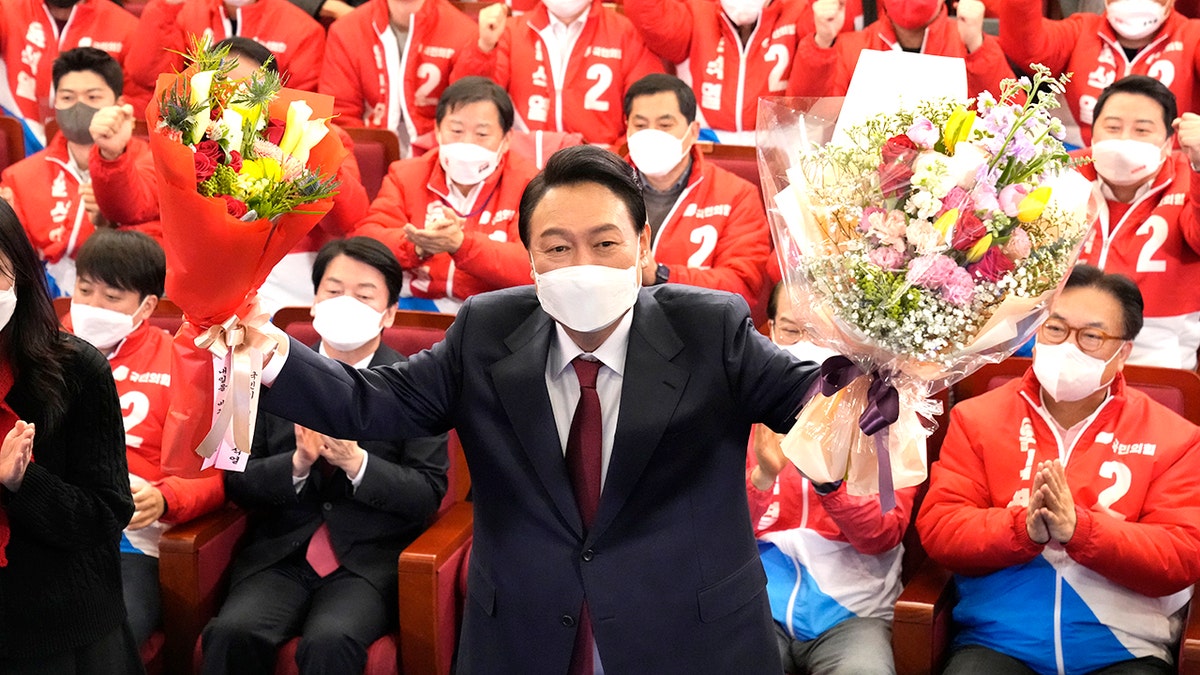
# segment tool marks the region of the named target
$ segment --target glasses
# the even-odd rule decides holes
[[[1040,332],[1042,340],[1047,344],[1059,344],[1067,340],[1074,332],[1076,344],[1084,353],[1093,353],[1101,350],[1107,341],[1117,340],[1124,341],[1124,337],[1111,335],[1098,329],[1090,327],[1080,328],[1071,327],[1061,320],[1050,319],[1041,326]]]

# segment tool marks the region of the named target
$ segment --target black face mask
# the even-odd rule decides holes
[[[60,131],[68,141],[80,145],[89,145],[93,143],[89,128],[93,117],[98,109],[81,102],[79,102],[68,108],[56,110],[56,121]]]
[[[71,8],[80,2],[82,0],[45,0],[45,3],[52,8],[65,9]]]

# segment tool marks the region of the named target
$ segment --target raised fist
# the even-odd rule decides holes
[[[504,30],[508,13],[508,7],[502,3],[496,3],[483,8],[478,17],[479,29],[479,36],[478,45],[481,51],[486,53],[495,48]]]
[[[818,46],[823,49],[827,49],[831,47],[845,20],[845,0],[817,0],[813,3],[812,8],[816,32],[815,38]]]
[[[1200,168],[1200,115],[1190,112],[1186,112],[1174,121],[1173,125],[1178,135],[1177,139],[1180,148],[1188,157],[1194,170]]]
[[[985,6],[981,0],[959,0],[956,7],[958,34],[969,52],[973,52],[983,44],[983,25]]]
[[[133,107],[129,105],[115,105],[99,109],[94,115],[89,128],[92,138],[103,158],[111,161],[123,154],[133,133],[135,116]]]

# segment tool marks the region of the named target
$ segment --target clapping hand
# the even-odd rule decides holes
[[[15,492],[20,488],[27,467],[32,460],[33,445],[35,429],[33,424],[18,420],[13,427],[7,434],[0,445],[0,483],[11,492]]]
[[[365,452],[356,442],[332,438],[324,435],[320,435],[321,445],[320,454],[332,465],[342,469],[348,477],[356,476],[361,468]]]

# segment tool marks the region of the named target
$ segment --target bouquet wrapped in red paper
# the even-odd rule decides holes
[[[163,437],[162,466],[167,473],[194,477],[202,468],[201,456],[211,465],[222,445],[226,468],[241,469],[236,460],[250,449],[262,361],[278,344],[257,329],[268,319],[257,310],[256,292],[276,263],[330,210],[337,185],[333,178],[346,153],[336,134],[327,133],[332,97],[282,88],[278,76],[262,68],[244,81],[227,77],[233,65],[225,50],[215,50],[205,42],[196,44],[184,73],[161,75],[147,117],[158,182],[167,261],[166,295],[184,310],[186,320],[175,336],[172,366],[174,385]]]

